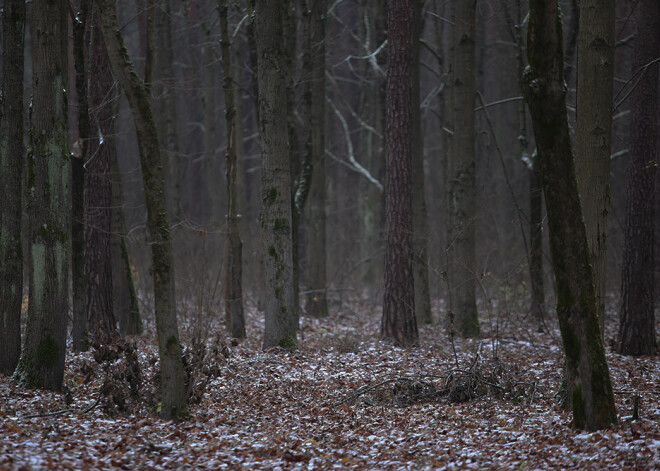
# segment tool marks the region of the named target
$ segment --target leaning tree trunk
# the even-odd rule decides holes
[[[287,105],[287,83],[289,79],[286,64],[286,53],[282,25],[282,13],[278,0],[256,0],[256,41],[258,61],[258,117],[262,146],[262,210],[261,217],[263,252],[267,291],[265,298],[266,315],[263,348],[278,346],[290,349],[297,348],[298,301],[294,296],[293,280],[291,174]]]
[[[429,279],[427,242],[429,236],[425,192],[424,151],[421,120],[420,97],[420,59],[421,3],[414,3],[412,44],[413,48],[412,109],[412,155],[413,207],[413,267],[415,291],[415,312],[418,323],[431,324],[432,320]]]
[[[566,359],[575,428],[593,430],[607,427],[617,422],[610,377],[599,327],[593,275],[584,221],[582,216],[568,125],[566,103],[566,88],[563,76],[563,53],[561,23],[557,1],[533,0],[530,4],[528,39],[528,66],[525,76],[525,91],[531,114],[540,162],[543,188],[546,200],[552,261],[556,281],[557,311]]]
[[[218,8],[220,17],[222,62],[224,71],[224,78],[223,82],[225,105],[225,115],[227,127],[227,135],[226,166],[228,203],[227,214],[227,229],[225,270],[225,310],[232,337],[240,339],[245,338],[245,321],[243,309],[242,280],[242,243],[240,235],[240,218],[237,197],[237,154],[236,149],[237,141],[236,123],[235,92],[233,82],[228,25],[228,8],[226,0],[218,0]]]
[[[0,116],[0,198],[2,202],[0,210],[0,298],[0,374],[12,375],[20,357],[21,341],[20,322],[23,291],[23,258],[21,240],[22,197],[22,173],[24,157],[23,129],[24,123],[23,96],[24,48],[24,37],[26,13],[24,0],[6,0],[4,4],[2,19],[2,48],[3,52],[2,97]]]
[[[415,302],[413,264],[412,168],[412,106],[413,56],[413,0],[391,0],[387,7],[388,43],[388,61],[386,103],[386,135],[387,149],[386,172],[386,234],[384,303],[381,325],[381,338],[403,346],[414,345],[418,343],[418,332],[415,314]]]
[[[633,71],[642,71],[632,97],[631,150],[629,154],[627,212],[622,275],[622,303],[618,336],[615,348],[619,353],[630,355],[651,355],[657,353],[657,343],[655,338],[653,245],[654,241],[654,210],[655,176],[657,171],[658,107],[658,62],[651,64],[660,55],[660,4],[654,0],[641,0],[636,7],[637,31],[633,67]]]
[[[453,124],[452,149],[448,159],[446,179],[447,185],[448,226],[447,243],[447,272],[449,289],[450,311],[454,316],[454,326],[458,334],[465,337],[476,337],[480,335],[480,329],[476,304],[475,287],[475,230],[476,208],[475,155],[475,128],[474,105],[476,92],[475,77],[475,16],[476,0],[465,0],[453,3],[453,66],[454,72],[452,78]]]
[[[95,10],[99,16],[104,39],[113,73],[118,79],[126,94],[135,122],[144,185],[147,214],[147,224],[151,237],[152,274],[153,278],[157,335],[159,347],[161,378],[160,385],[162,406],[161,415],[167,419],[179,419],[185,417],[188,412],[185,382],[185,373],[181,357],[182,353],[177,325],[172,246],[165,197],[165,186],[159,142],[151,108],[149,93],[143,82],[139,78],[124,46],[113,0],[96,0]]]
[[[107,97],[113,97],[114,81],[103,39],[98,25],[99,21],[95,11],[89,17],[89,34],[91,46],[88,56],[89,72],[89,82],[90,129],[87,161],[85,165],[84,191],[85,207],[85,263],[84,267],[86,311],[91,337],[98,342],[109,342],[117,333],[116,321],[113,310],[112,264],[111,249],[111,208],[112,200],[111,161],[111,136],[114,130],[113,104]]]
[[[308,274],[308,282],[310,291],[307,296],[306,309],[308,314],[315,317],[323,317],[328,316],[326,265],[326,224],[325,201],[326,184],[325,159],[325,86],[326,42],[325,25],[327,10],[327,0],[307,0],[307,9],[309,17],[309,27],[306,52],[309,75],[308,94],[308,129],[305,146],[305,162],[302,178],[296,197],[296,206],[301,212],[303,202],[298,202],[298,193],[302,201],[305,191],[300,191],[306,188],[309,192],[309,206],[306,237],[309,241]]]
[[[610,165],[612,126],[613,71],[615,34],[615,0],[582,0],[579,6],[578,55],[577,120],[575,139],[576,147],[576,171],[595,279],[596,295],[601,334],[604,334],[604,325],[607,261],[607,216],[610,205]]]
[[[67,79],[68,1],[33,0],[31,29],[33,68],[33,95],[30,128],[30,146],[28,160],[28,186],[31,190],[28,200],[28,211],[30,215],[30,251],[29,300],[25,342],[14,378],[26,387],[39,387],[61,391],[64,372],[67,320],[69,305],[68,293],[69,217],[69,156],[67,146],[67,108],[66,97]]]

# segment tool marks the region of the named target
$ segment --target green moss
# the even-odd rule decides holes
[[[280,307],[280,311],[282,314],[286,314],[288,310],[286,306],[282,306]]]
[[[167,351],[173,354],[177,353],[177,351],[179,348],[179,342],[177,337],[173,335],[167,339],[166,346]]]
[[[273,225],[273,229],[277,231],[278,230],[288,230],[289,226],[287,219],[283,218],[278,218],[274,220]]]
[[[299,348],[299,345],[295,336],[296,335],[287,335],[279,341],[278,344],[279,347],[289,350],[295,350]]]
[[[582,393],[582,387],[578,383],[575,387],[572,393],[572,403],[574,423],[574,427],[577,429],[583,429],[585,425],[585,406],[584,399]]]
[[[280,298],[282,294],[282,288],[280,287],[276,287],[274,291],[275,291],[275,296],[278,298]]]
[[[276,258],[277,258],[277,252],[274,246],[272,246],[272,245],[268,247],[268,253],[271,257]]]
[[[35,359],[38,367],[50,367],[57,363],[59,352],[59,347],[51,335],[48,335],[40,341],[35,353]]]
[[[278,195],[278,191],[276,187],[271,187],[266,193],[266,195],[264,199],[265,202],[269,203],[273,203],[276,199]]]

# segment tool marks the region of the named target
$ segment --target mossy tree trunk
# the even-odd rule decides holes
[[[68,65],[67,43],[68,37],[68,3],[63,0],[34,0],[32,8],[31,34],[33,65],[33,95],[30,125],[28,168],[28,211],[30,215],[29,300],[25,342],[14,378],[24,386],[61,390],[63,381],[69,301],[68,297],[69,213],[69,157],[67,145],[67,101],[66,96]]]
[[[240,220],[237,190],[237,154],[236,149],[237,143],[235,93],[233,81],[228,24],[228,8],[226,0],[218,0],[218,8],[220,17],[222,62],[224,73],[223,83],[225,104],[225,116],[227,128],[226,168],[227,182],[227,229],[225,271],[225,311],[232,337],[241,339],[246,337],[242,289],[242,243],[240,233]]]
[[[386,141],[387,145],[386,176],[386,227],[385,282],[383,312],[381,324],[381,338],[403,346],[418,344],[418,333],[415,315],[415,302],[413,264],[413,235],[412,141],[413,137],[412,120],[413,95],[412,91],[414,75],[413,68],[413,0],[393,0],[388,3],[387,13],[388,39],[388,59],[386,105]]]
[[[4,4],[2,16],[2,48],[3,52],[2,99],[0,114],[0,199],[3,203],[0,209],[0,374],[11,375],[14,371],[20,357],[21,341],[20,321],[23,292],[23,258],[21,241],[22,195],[22,173],[24,158],[24,117],[23,100],[24,40],[26,17],[25,0],[6,0]]]
[[[111,229],[112,183],[110,174],[114,128],[114,104],[109,98],[113,98],[114,81],[101,31],[98,26],[99,20],[93,10],[88,18],[90,47],[88,56],[90,121],[85,169],[84,199],[85,203],[85,243],[84,258],[86,312],[90,334],[98,342],[108,342],[118,333],[113,308]]]
[[[428,220],[425,193],[424,151],[421,120],[420,97],[420,52],[421,10],[422,6],[421,2],[413,2],[413,30],[412,45],[413,49],[412,106],[412,151],[413,219],[413,267],[415,291],[415,312],[418,323],[431,324],[433,320],[431,310],[427,247],[428,243]]]
[[[610,164],[612,129],[612,107],[614,68],[615,19],[615,0],[582,0],[579,4],[579,24],[577,41],[578,51],[577,121],[575,138],[576,162],[575,162],[580,195],[591,255],[591,261],[594,272],[598,312],[602,335],[604,331],[604,322],[606,290],[608,213],[610,206]]]
[[[593,275],[585,226],[581,209],[569,132],[566,104],[566,87],[564,82],[562,33],[558,1],[531,0],[528,35],[528,67],[525,74],[525,91],[531,114],[539,156],[543,187],[548,214],[549,234],[553,268],[556,280],[557,310],[566,360],[575,428],[593,430],[607,427],[617,422],[612,388],[599,326]]]
[[[451,84],[453,124],[452,148],[448,158],[446,180],[448,217],[447,252],[447,271],[449,291],[449,308],[454,317],[454,328],[459,335],[466,337],[478,337],[480,333],[475,291],[475,229],[476,207],[475,158],[475,127],[474,104],[476,94],[475,31],[475,16],[476,0],[467,0],[452,3],[453,16],[453,74],[451,74]]]
[[[283,13],[277,0],[256,0],[256,41],[258,61],[258,88],[259,124],[262,152],[262,211],[261,216],[263,251],[267,292],[265,298],[266,315],[263,348],[278,346],[291,349],[297,348],[298,303],[294,296],[293,278],[291,178],[291,169],[288,124],[287,97],[288,69],[286,65],[286,53],[282,25]]]
[[[182,351],[178,332],[174,278],[173,257],[166,203],[164,174],[157,132],[151,109],[150,95],[146,86],[140,79],[123,44],[123,38],[118,24],[114,0],[96,0],[95,5],[113,73],[117,77],[125,92],[135,121],[144,187],[147,212],[147,224],[151,237],[151,251],[155,306],[156,325],[159,348],[161,379],[160,383],[161,399],[161,415],[167,419],[177,419],[184,418],[188,412],[184,370],[181,358]]]
[[[622,302],[618,337],[615,349],[620,353],[628,355],[652,355],[657,353],[658,346],[655,335],[653,246],[654,242],[654,207],[655,181],[657,169],[658,111],[658,63],[651,64],[660,55],[660,9],[658,1],[642,0],[636,6],[637,30],[633,66],[634,72],[643,70],[633,92],[632,99],[631,151],[628,163],[627,215],[622,274]]]
[[[325,144],[325,133],[326,115],[325,102],[326,40],[325,29],[327,10],[327,0],[307,0],[306,7],[309,24],[306,40],[305,61],[308,80],[306,90],[307,114],[305,148],[305,156],[301,181],[296,196],[295,206],[301,212],[303,208],[305,193],[309,191],[309,206],[307,222],[307,238],[309,242],[308,273],[308,284],[310,292],[307,296],[306,309],[308,314],[315,317],[323,317],[328,316],[326,260],[326,222],[325,203],[326,199]]]

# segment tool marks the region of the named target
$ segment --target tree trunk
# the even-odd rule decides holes
[[[413,264],[415,295],[415,312],[418,323],[431,324],[432,320],[429,281],[427,243],[429,237],[425,191],[424,151],[421,121],[420,98],[420,59],[421,3],[413,1],[413,28],[412,45],[413,49],[412,96],[412,165],[413,207]]]
[[[23,293],[23,263],[21,227],[22,209],[22,173],[24,158],[24,112],[23,105],[24,35],[26,19],[25,0],[6,0],[4,4],[2,19],[2,71],[2,101],[0,115],[0,199],[3,203],[0,209],[0,299],[0,374],[11,375],[14,371],[20,357],[21,343],[21,308]]]
[[[156,7],[154,14],[155,32],[154,74],[153,93],[153,107],[159,133],[159,138],[163,148],[163,164],[165,171],[167,194],[167,206],[170,219],[175,223],[182,219],[181,200],[181,184],[179,170],[179,151],[176,115],[175,96],[173,86],[175,78],[173,68],[172,21],[170,0],[162,0]]]
[[[327,0],[307,0],[307,9],[309,20],[309,25],[307,51],[309,64],[309,83],[307,92],[309,96],[309,110],[308,131],[306,139],[306,159],[308,163],[303,169],[304,184],[309,190],[309,207],[307,223],[307,236],[309,243],[308,269],[309,273],[308,281],[310,292],[307,297],[306,308],[308,314],[315,317],[324,317],[328,316],[326,264],[326,221],[325,204],[326,196],[325,125],[326,121],[325,102],[326,41],[325,26],[327,11]],[[302,208],[296,200],[296,206]]]
[[[454,326],[458,334],[465,337],[479,337],[480,331],[475,293],[475,232],[476,210],[475,155],[475,128],[474,105],[476,92],[475,83],[475,12],[476,0],[466,0],[453,3],[453,74],[452,78],[453,126],[452,149],[449,156],[446,175],[447,183],[448,224],[447,245],[447,271],[449,290],[449,309],[454,317]]]
[[[120,334],[124,335],[143,334],[143,326],[137,298],[126,241],[126,231],[122,183],[122,178],[119,166],[115,140],[113,136],[109,136],[110,141],[106,144],[110,146],[111,154],[112,194],[112,226],[111,242],[113,302],[114,317],[118,321]],[[117,91],[114,96],[118,97],[119,93]],[[119,99],[113,99],[116,104]]]
[[[387,8],[388,44],[388,61],[386,103],[386,134],[387,150],[386,173],[386,235],[384,304],[381,326],[381,338],[403,346],[418,344],[418,334],[415,310],[414,278],[412,258],[413,254],[412,177],[412,120],[413,56],[413,0],[390,0]]]
[[[29,301],[25,343],[14,377],[24,386],[61,390],[63,381],[69,302],[68,298],[69,208],[69,156],[67,146],[67,108],[66,104],[68,41],[68,4],[63,0],[34,0],[32,8],[31,34],[33,63],[33,95],[30,128],[30,152],[28,162],[28,186],[31,190],[28,205],[30,217],[30,249]]]
[[[553,267],[556,279],[557,311],[565,354],[573,409],[574,426],[579,429],[593,430],[607,427],[616,422],[616,413],[608,368],[599,327],[593,275],[585,227],[579,198],[568,125],[566,103],[566,89],[563,74],[563,53],[561,25],[557,1],[531,0],[530,5],[528,40],[528,66],[525,76],[525,91],[531,113],[540,162],[543,186],[548,214],[549,233]]]
[[[578,68],[576,146],[576,168],[579,191],[586,226],[592,265],[594,271],[598,314],[600,321],[601,335],[604,335],[604,324],[606,289],[608,213],[610,206],[610,165],[612,126],[613,68],[615,35],[615,0],[584,0],[580,2],[578,37]]]
[[[185,374],[181,358],[182,354],[177,325],[172,246],[166,206],[164,175],[157,133],[152,113],[148,90],[139,78],[124,46],[113,0],[98,0],[95,4],[114,76],[118,78],[126,93],[135,123],[144,185],[147,214],[147,224],[151,237],[151,251],[156,323],[160,358],[161,380],[160,384],[162,405],[160,413],[165,419],[179,419],[187,416],[187,402],[185,382]]]
[[[632,118],[630,151],[628,165],[627,213],[622,274],[622,304],[618,337],[615,348],[617,352],[627,355],[654,355],[658,350],[655,334],[654,301],[654,268],[653,264],[655,183],[657,169],[658,109],[658,67],[657,59],[660,53],[660,6],[656,0],[640,0],[636,8],[637,30],[633,63],[633,71],[642,73],[632,93]]]
[[[113,303],[111,243],[110,239],[111,231],[112,184],[110,171],[111,163],[111,143],[114,132],[114,122],[113,103],[107,99],[113,96],[114,80],[96,15],[92,13],[89,18],[89,27],[91,48],[88,56],[89,78],[90,127],[88,153],[86,158],[84,195],[85,203],[85,278],[86,310],[90,333],[96,341],[107,342],[116,335],[117,329],[113,309]]]
[[[227,127],[227,135],[226,166],[228,203],[227,214],[227,248],[225,264],[225,305],[226,317],[230,322],[230,330],[232,337],[241,339],[246,337],[242,289],[242,243],[240,235],[240,218],[237,197],[237,157],[236,148],[237,144],[235,94],[232,71],[228,25],[228,9],[226,0],[218,0],[218,8],[220,17],[222,56],[224,75],[223,85],[225,104],[225,115]]]
[[[256,41],[258,61],[258,84],[259,126],[262,144],[262,211],[261,216],[263,251],[267,290],[266,297],[266,315],[263,348],[277,346],[290,349],[297,348],[297,316],[298,302],[294,297],[293,280],[292,236],[291,171],[287,110],[287,84],[290,79],[286,65],[286,53],[282,25],[282,12],[278,1],[272,0],[256,0]]]

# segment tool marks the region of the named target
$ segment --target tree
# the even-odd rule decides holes
[[[112,183],[110,174],[114,128],[113,98],[114,80],[102,35],[98,26],[99,19],[93,12],[89,22],[90,41],[91,45],[88,56],[89,72],[89,82],[90,128],[88,151],[86,158],[84,194],[85,204],[85,284],[86,311],[90,334],[98,341],[109,341],[117,332],[116,322],[113,309],[113,299],[111,245],[111,219]]]
[[[88,348],[87,337],[87,318],[85,306],[85,278],[84,269],[85,265],[84,254],[84,167],[85,159],[89,157],[87,151],[89,143],[90,129],[87,90],[87,76],[85,68],[85,34],[88,10],[88,3],[83,1],[79,3],[79,8],[73,20],[73,49],[75,76],[75,84],[77,99],[77,132],[78,136],[77,143],[72,152],[71,165],[71,197],[72,201],[71,224],[71,267],[72,289],[72,328],[73,348],[77,351],[83,351]]]
[[[21,334],[20,327],[23,292],[23,258],[21,242],[22,194],[22,173],[24,158],[23,127],[24,117],[23,104],[24,36],[26,17],[25,4],[24,0],[9,0],[4,3],[2,18],[2,62],[2,100],[0,114],[0,199],[3,203],[0,211],[0,303],[0,374],[12,375],[19,359],[21,347]]]
[[[566,104],[566,88],[563,76],[563,59],[562,31],[557,1],[531,0],[528,33],[528,66],[525,76],[525,92],[531,115],[540,163],[542,182],[547,208],[552,264],[556,280],[557,312],[566,359],[569,392],[572,402],[574,426],[579,429],[593,430],[607,427],[617,422],[612,388],[599,326],[593,276],[585,227],[579,197],[569,131]]]
[[[35,0],[33,4],[31,29],[33,66],[33,95],[30,125],[27,186],[32,189],[28,201],[28,211],[30,215],[29,255],[29,300],[25,342],[14,378],[25,387],[37,387],[61,391],[64,371],[66,330],[69,305],[68,294],[69,214],[69,156],[67,146],[67,116],[66,111],[68,15],[67,1]]]
[[[658,1],[640,0],[636,8],[637,27],[633,65],[633,69],[639,77],[632,92],[632,116],[630,153],[628,164],[627,212],[622,274],[622,303],[618,336],[615,348],[617,352],[628,355],[652,355],[657,353],[657,343],[655,338],[653,245],[654,241],[654,207],[655,181],[657,169],[658,109],[658,57],[660,53],[660,7]]]
[[[412,208],[412,130],[413,46],[413,0],[389,0],[387,11],[388,41],[388,60],[386,102],[386,135],[387,149],[386,172],[386,221],[385,286],[381,333],[382,338],[404,346],[418,344],[418,334],[415,309],[414,277],[412,264],[413,248],[412,235],[413,231]]]
[[[232,337],[237,338],[245,338],[245,322],[243,310],[242,279],[242,244],[239,224],[240,218],[237,197],[237,156],[236,149],[237,145],[235,95],[232,71],[228,25],[228,9],[226,0],[218,0],[218,9],[220,17],[222,56],[224,75],[223,83],[225,103],[225,115],[227,126],[227,136],[226,165],[228,204],[227,213],[227,230],[225,267],[225,310]]]
[[[267,289],[265,307],[265,326],[263,348],[277,346],[292,349],[297,348],[297,337],[298,302],[294,297],[293,278],[291,179],[289,136],[287,124],[287,83],[289,70],[286,65],[286,53],[282,25],[282,12],[278,1],[273,0],[256,0],[255,5],[256,31],[256,42],[258,62],[258,117],[262,148],[262,198],[261,221],[263,250],[262,255],[264,262]]]
[[[579,5],[578,54],[577,121],[575,139],[577,177],[591,255],[591,261],[594,271],[598,312],[602,332],[604,332],[604,321],[606,286],[607,250],[607,217],[610,205],[610,166],[612,123],[612,110],[615,28],[615,1],[582,0]]]
[[[418,323],[431,324],[432,320],[429,281],[427,241],[429,236],[428,229],[426,202],[424,191],[424,153],[421,121],[420,98],[420,60],[421,2],[413,2],[413,31],[412,41],[413,53],[412,68],[412,171],[413,193],[413,265],[415,292],[415,312]]]
[[[161,378],[160,382],[161,400],[161,415],[167,419],[183,419],[188,413],[184,370],[181,358],[182,354],[177,325],[172,246],[165,197],[165,183],[158,137],[152,113],[149,92],[144,83],[139,78],[124,46],[113,0],[97,0],[94,5],[99,19],[104,41],[114,76],[118,78],[126,94],[135,122],[144,187],[147,212],[147,224],[151,238],[151,255],[154,292],[156,325],[159,349]]]
[[[305,55],[309,72],[307,90],[308,114],[309,118],[306,126],[305,159],[314,172],[306,177],[312,180],[306,183],[309,188],[309,208],[307,221],[309,245],[308,270],[308,280],[310,292],[307,296],[306,309],[308,314],[315,317],[324,317],[328,315],[327,294],[326,253],[326,216],[325,212],[326,190],[325,129],[325,87],[326,41],[325,26],[327,11],[327,0],[307,0],[307,8],[309,25]],[[296,201],[296,207],[303,206]]]
[[[474,103],[476,94],[475,75],[475,16],[476,0],[453,2],[453,67],[451,95],[453,114],[453,135],[451,141],[452,148],[448,159],[446,178],[448,218],[447,252],[447,272],[449,288],[449,308],[454,317],[454,324],[459,335],[466,337],[478,337],[480,332],[475,292],[475,229],[476,207],[475,160],[475,128]]]

